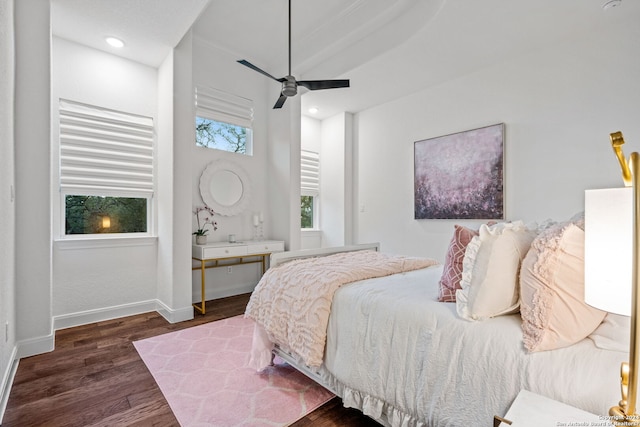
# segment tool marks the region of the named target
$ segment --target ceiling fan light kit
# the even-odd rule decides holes
[[[262,74],[282,84],[282,88],[281,93],[273,108],[276,109],[282,108],[287,98],[296,95],[298,86],[302,86],[310,90],[318,90],[349,87],[350,83],[348,79],[330,80],[311,80],[297,81],[291,72],[291,0],[289,0],[288,42],[288,75],[281,78],[275,78],[275,77],[244,59],[236,61],[237,62]]]

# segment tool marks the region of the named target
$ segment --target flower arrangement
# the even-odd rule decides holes
[[[197,207],[193,212],[196,217],[197,225],[197,230],[191,234],[198,236],[206,236],[207,232],[210,231],[206,228],[209,224],[214,231],[218,230],[217,229],[217,223],[213,219],[215,212],[210,207],[206,206]],[[204,212],[209,215],[204,217],[201,224],[201,213]]]

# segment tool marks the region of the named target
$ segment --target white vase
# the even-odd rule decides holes
[[[199,245],[205,245],[207,242],[207,236],[205,235],[196,235],[196,244]]]

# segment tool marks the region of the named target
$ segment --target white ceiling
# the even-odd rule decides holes
[[[51,0],[51,11],[52,31],[54,35],[97,49],[105,51],[145,64],[157,67],[166,57],[172,48],[176,46],[209,2],[209,0]],[[126,42],[125,48],[117,50],[107,45],[104,39],[109,36],[114,36]]]
[[[640,23],[640,0],[626,0],[618,7],[604,11],[601,7],[605,0],[359,0],[292,0],[292,70],[297,79],[350,78],[351,88],[308,92],[302,96],[303,113],[310,105],[321,108],[317,118],[325,118],[341,111],[355,112],[461,76],[537,49],[594,31],[614,21],[633,20]],[[249,61],[277,77],[287,75],[287,0],[52,0],[52,33],[61,37],[157,67],[193,24],[196,37]],[[120,37],[127,43],[118,53],[104,43],[104,37],[110,35]]]

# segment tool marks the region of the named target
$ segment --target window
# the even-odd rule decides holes
[[[319,192],[320,188],[319,183],[319,154],[311,151],[301,150],[301,229],[319,229],[318,206]]]
[[[301,195],[301,229],[311,229],[315,228],[314,226],[315,214],[314,216],[315,208],[315,196],[311,196]]]
[[[253,104],[251,100],[232,95],[216,89],[206,89],[198,87],[196,91],[196,145],[236,153],[252,155],[252,132]]]
[[[148,235],[150,231],[151,203],[154,187],[154,138],[153,119],[60,99],[60,185],[64,223],[62,235],[129,234],[135,233]]]
[[[147,199],[142,198],[70,195],[65,195],[65,235],[85,234],[120,233],[147,233]]]

